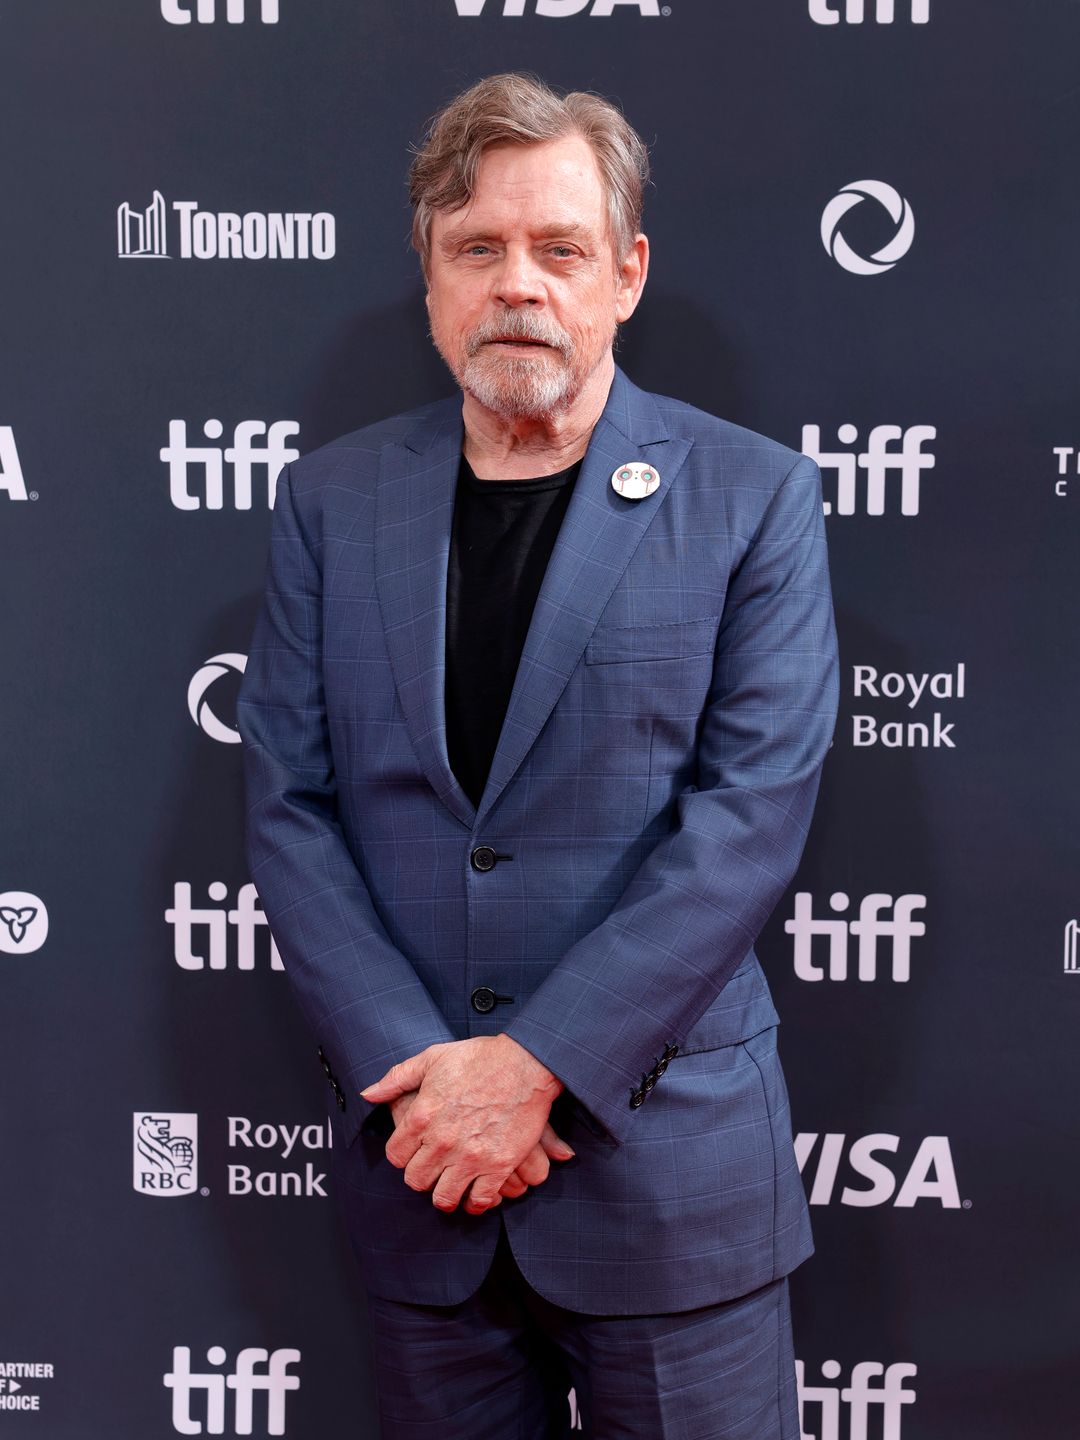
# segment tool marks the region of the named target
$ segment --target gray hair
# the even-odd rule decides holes
[[[410,200],[414,208],[412,242],[421,259],[425,275],[429,272],[433,213],[459,209],[473,198],[480,157],[489,146],[502,143],[528,145],[579,135],[591,146],[606,191],[609,227],[618,264],[626,257],[640,228],[644,189],[650,175],[646,145],[615,104],[591,92],[559,93],[534,75],[506,72],[483,79],[456,97],[431,119],[422,146],[415,149],[409,173]]]

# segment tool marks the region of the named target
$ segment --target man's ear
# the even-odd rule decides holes
[[[623,323],[631,317],[638,305],[647,277],[650,253],[648,238],[642,233],[638,233],[620,267],[617,279],[616,306],[616,318],[619,323]]]

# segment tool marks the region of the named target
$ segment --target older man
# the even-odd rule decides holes
[[[786,1276],[813,1249],[775,1041],[777,1017],[752,945],[798,865],[836,718],[837,663],[818,470],[812,461],[754,433],[635,387],[613,363],[613,338],[640,301],[650,255],[640,222],[646,149],[616,107],[592,94],[559,95],[530,76],[500,75],[475,85],[438,114],[412,167],[411,192],[432,336],[462,394],[350,434],[291,465],[279,479],[267,587],[239,702],[249,796],[250,868],[339,1110],[338,1190],[371,1304],[383,1440],[563,1436],[571,1386],[586,1435],[799,1440]]]

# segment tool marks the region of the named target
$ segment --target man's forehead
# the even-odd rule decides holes
[[[436,219],[444,233],[490,220],[511,218],[549,229],[574,227],[596,230],[605,227],[606,213],[604,186],[591,148],[582,137],[574,137],[528,145],[502,144],[489,147],[480,158],[472,198],[457,210],[437,212]]]

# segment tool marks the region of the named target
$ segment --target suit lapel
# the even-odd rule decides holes
[[[475,817],[480,826],[536,741],[578,662],[606,604],[690,450],[690,442],[671,438],[654,401],[617,370],[605,410],[594,430],[557,537],[535,605],[491,770]],[[612,489],[611,476],[617,467],[635,459],[655,464],[662,480],[654,494],[640,501],[626,501]]]
[[[607,404],[593,433],[538,594],[489,777],[476,810],[449,767],[445,719],[446,585],[454,499],[463,439],[460,397],[433,406],[403,441],[386,447],[381,460],[375,522],[375,576],[385,636],[398,694],[418,760],[433,789],[452,814],[471,831],[483,821],[530,751],[576,666],[606,604],[690,450],[690,442],[670,437],[653,399],[617,370]],[[635,459],[656,464],[662,480],[657,491],[642,501],[628,501],[615,494],[609,479],[617,467]]]
[[[449,767],[444,704],[445,686],[446,585],[454,499],[463,439],[460,397],[436,405],[402,442],[387,447],[382,454],[376,505],[374,553],[376,583],[386,642],[398,695],[419,763],[439,798],[461,823],[471,830],[476,811]]]

